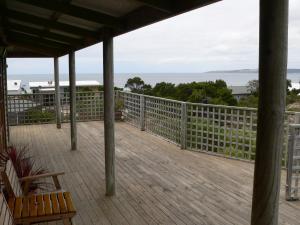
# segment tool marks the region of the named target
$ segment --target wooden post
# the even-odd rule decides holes
[[[62,128],[61,127],[61,105],[60,98],[61,98],[60,94],[59,77],[59,61],[58,57],[55,57],[54,60],[54,72],[55,90],[55,97],[56,115],[56,124],[58,129]]]
[[[7,145],[10,141],[10,131],[8,117],[8,99],[7,82],[7,69],[8,65],[7,64],[7,60],[5,56],[4,61],[4,86],[5,90],[4,88],[5,98],[5,117],[6,133],[6,137]]]
[[[145,129],[145,97],[144,95],[140,95],[140,127],[141,131],[144,131]]]
[[[4,47],[0,47],[0,84],[1,88],[0,93],[0,109],[1,113],[0,124],[0,136],[1,142],[0,140],[1,145],[0,148],[0,152],[4,152],[7,147],[7,132],[6,113],[6,100],[5,102],[6,97],[5,88],[7,84],[5,83],[6,81],[5,77],[6,71],[6,50]]]
[[[104,96],[104,126],[105,148],[105,164],[106,186],[106,195],[111,196],[115,195],[115,133],[114,123],[115,121],[115,115],[114,109],[115,105],[114,100],[114,85],[113,46],[113,38],[107,33],[104,38],[103,45],[103,62]]]
[[[76,117],[76,83],[75,64],[75,52],[73,51],[69,53],[69,84],[70,104],[70,114],[71,134],[71,150],[76,150],[77,148],[77,136]]]
[[[186,149],[186,140],[187,124],[187,107],[185,102],[182,102],[181,105],[181,141],[180,139],[181,145],[181,149]]]
[[[253,194],[252,210],[251,225],[278,225],[278,211],[280,187],[281,171],[282,155],[284,132],[284,120],[286,96],[287,51],[288,23],[288,0],[260,0],[260,33],[259,56],[259,98],[258,119],[257,132],[256,153]]]

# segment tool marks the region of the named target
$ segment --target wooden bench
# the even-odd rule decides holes
[[[62,220],[65,225],[72,225],[71,219],[75,214],[76,212],[71,200],[70,193],[66,192],[59,192],[57,193],[47,194],[35,195],[24,197],[19,197],[15,199],[9,199],[8,205],[2,193],[0,193],[0,225],[26,225],[34,223],[47,222],[51,221]]]
[[[8,193],[9,199],[8,203],[10,211],[13,217],[15,224],[22,224],[27,225],[33,223],[54,221],[58,220],[62,220],[65,225],[69,225],[72,224],[72,217],[75,217],[76,211],[72,201],[70,193],[68,192],[57,191],[48,193],[34,194],[23,194],[20,181],[17,176],[16,172],[13,166],[11,161],[9,160],[6,164],[5,168],[1,173],[4,184]],[[57,178],[58,174],[59,175],[63,173],[49,173],[51,174],[40,175],[22,178],[25,182],[31,182],[32,180],[51,176],[52,177],[56,177],[56,181],[54,181],[56,188],[61,188]],[[25,183],[26,188],[27,183]]]
[[[11,160],[8,160],[6,164],[4,169],[1,172],[1,176],[7,191],[10,197],[14,197],[15,198],[20,196],[24,196],[28,195],[29,187],[30,183],[35,180],[41,179],[43,178],[52,177],[56,190],[60,190],[61,186],[58,179],[58,176],[64,174],[64,172],[52,173],[47,173],[39,175],[24,177],[20,179],[18,177],[12,162]],[[24,182],[24,191],[21,187],[21,183]]]

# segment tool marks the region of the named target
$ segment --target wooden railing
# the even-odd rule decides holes
[[[256,138],[257,110],[253,108],[249,108],[190,103],[120,91],[116,91],[116,101],[121,101],[123,104],[123,112],[125,121],[141,129],[161,137],[180,146],[183,149],[205,152],[231,158],[253,161],[255,157]],[[54,123],[56,115],[54,94],[32,94],[28,95],[8,95],[8,106],[9,124],[14,125],[43,123]],[[77,111],[76,115],[78,121],[103,120],[103,92],[79,92],[77,95]],[[287,165],[288,124],[299,123],[299,113],[293,112],[286,112],[284,141],[282,161],[283,166]],[[61,93],[61,110],[63,122],[68,122],[70,110],[68,93]]]
[[[8,117],[9,125],[23,125],[27,124],[48,123],[54,123],[56,119],[56,115],[55,94],[38,93],[38,94],[9,95],[8,96]],[[76,92],[77,113],[76,113],[78,121],[82,121],[99,120],[103,119],[103,92]],[[69,93],[61,93],[61,114],[62,122],[69,122],[70,106]]]
[[[257,116],[257,109],[253,108],[237,107],[205,104],[182,102],[173,100],[155,97],[136,94],[128,92],[120,92],[118,97],[124,101],[124,112],[125,120],[138,127],[143,130],[153,133],[166,139],[180,146],[185,149],[204,152],[221,156],[243,160],[252,161],[255,159],[256,144]],[[285,121],[285,128],[282,161],[282,166],[286,168],[287,162],[287,156],[288,130],[289,124],[298,122],[300,114],[295,112],[286,112]]]

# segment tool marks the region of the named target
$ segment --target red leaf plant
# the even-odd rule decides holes
[[[26,146],[9,146],[5,152],[4,153],[0,153],[0,162],[2,167],[5,166],[6,162],[10,159],[12,162],[16,171],[18,178],[22,178],[27,176],[31,176],[43,174],[47,172],[47,170],[37,165],[34,159],[29,154],[29,148]],[[29,188],[29,192],[33,193],[39,191],[37,190],[42,190],[46,189],[49,185],[49,183],[36,180],[35,180],[30,183]],[[24,182],[22,182],[20,187],[24,188]]]

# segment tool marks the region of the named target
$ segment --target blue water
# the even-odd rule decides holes
[[[140,77],[148,84],[154,85],[159,82],[169,82],[177,84],[182,83],[186,83],[196,81],[196,82],[205,81],[214,81],[218,79],[222,79],[226,81],[227,85],[246,85],[249,80],[258,79],[258,73],[232,73],[226,72],[227,73],[218,72],[215,73],[156,73],[152,74],[148,73],[135,73],[137,74],[129,73],[119,73],[115,74],[115,86],[119,87],[123,87],[129,78],[136,76]],[[18,75],[13,75],[9,74],[7,79],[15,79],[22,80],[22,84],[25,85],[25,88],[28,88],[28,81],[46,81],[53,80],[53,75],[47,74],[40,74],[24,75],[26,74]],[[103,78],[102,74],[77,74],[76,77],[77,80],[96,80],[103,84]],[[295,83],[300,81],[300,73],[288,73],[288,79]],[[60,74],[60,80],[68,80],[68,74]]]

